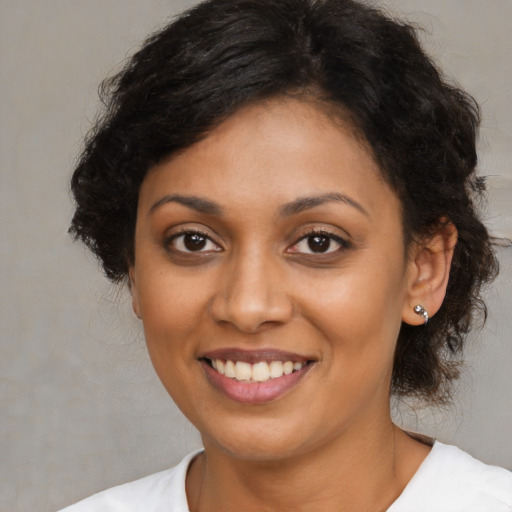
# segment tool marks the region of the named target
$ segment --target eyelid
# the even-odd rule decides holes
[[[200,228],[191,226],[181,226],[175,231],[171,231],[171,233],[166,234],[163,242],[168,250],[173,250],[181,254],[201,254],[213,252],[219,252],[224,250],[222,246],[212,234]],[[213,250],[207,250],[189,251],[172,248],[171,245],[176,239],[187,234],[196,234],[207,239],[210,242],[214,244],[217,248]]]
[[[303,234],[298,237],[295,242],[288,247],[287,252],[294,254],[321,257],[331,256],[335,254],[352,248],[353,247],[352,243],[348,240],[348,236],[345,237],[338,234],[325,227],[317,228],[311,227]],[[335,250],[322,253],[308,253],[296,251],[290,251],[290,249],[296,246],[305,239],[315,236],[323,236],[329,238],[341,246]]]
[[[328,227],[322,226],[303,226],[300,234],[296,233],[293,243],[289,245],[285,251],[289,254],[303,255],[307,256],[322,257],[332,256],[336,254],[347,250],[353,248],[353,245],[348,234],[340,235],[341,228]],[[194,254],[198,255],[224,251],[225,248],[217,235],[210,230],[194,225],[181,225],[167,230],[163,239],[163,243],[167,250],[182,254]],[[334,250],[329,250],[323,253],[319,253],[291,250],[301,242],[310,237],[323,236],[329,238],[340,246]],[[208,242],[215,245],[216,249],[202,249],[195,251],[179,249],[171,246],[177,238],[188,234],[196,234],[207,239]]]

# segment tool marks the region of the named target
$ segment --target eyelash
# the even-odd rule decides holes
[[[199,230],[195,229],[185,229],[181,231],[173,234],[165,239],[165,246],[170,249],[181,254],[198,254],[210,252],[220,252],[222,249],[217,243],[213,241],[210,235]],[[188,235],[193,236],[195,235],[205,240],[206,244],[210,243],[215,245],[219,249],[215,249],[207,251],[202,251],[182,250],[172,246],[180,237],[184,237]]]
[[[311,230],[302,236],[293,244],[287,250],[287,252],[293,254],[314,256],[319,257],[323,257],[344,251],[352,247],[350,243],[345,239],[326,230]],[[205,254],[213,252],[221,252],[223,249],[206,233],[196,229],[183,229],[185,230],[173,234],[165,239],[165,245],[168,249],[181,254]],[[180,237],[183,237],[183,244],[185,244],[184,237],[188,235],[193,236],[195,235],[203,239],[205,244],[214,244],[217,248],[204,251],[202,246],[198,251],[182,249],[173,246]],[[315,237],[320,237],[328,239],[328,246],[326,252],[316,252],[309,246],[311,252],[292,250],[302,242]],[[334,250],[329,250],[332,242],[333,241],[340,246]]]
[[[300,238],[297,242],[294,243],[288,251],[294,254],[300,254],[304,255],[307,254],[311,256],[321,257],[325,257],[331,255],[344,251],[352,247],[350,243],[345,239],[326,230],[311,230]],[[315,237],[320,237],[325,238],[329,240],[329,244],[327,252],[319,252],[315,253],[314,251],[308,253],[290,250],[292,248],[298,246],[302,242]],[[332,241],[333,241],[340,246],[334,250],[329,250]]]

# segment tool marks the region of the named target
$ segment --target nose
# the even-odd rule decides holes
[[[268,261],[273,258],[265,258],[260,254],[253,254],[238,257],[231,265],[227,266],[221,278],[222,282],[211,302],[211,314],[214,321],[218,323],[230,324],[240,331],[247,333],[256,333],[268,326],[283,324],[289,321],[293,314],[293,303],[286,289],[283,268],[276,262]]]

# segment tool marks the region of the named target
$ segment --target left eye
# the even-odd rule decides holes
[[[200,252],[221,251],[220,247],[216,244],[207,236],[198,232],[186,232],[180,234],[174,235],[170,240],[169,244],[174,250],[187,253],[196,252]]]
[[[341,248],[347,247],[347,243],[342,239],[331,234],[319,233],[314,233],[304,237],[300,240],[291,248],[291,252],[297,253],[316,254],[323,254],[336,252]]]

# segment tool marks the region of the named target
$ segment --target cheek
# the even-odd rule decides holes
[[[193,349],[193,344],[186,341],[201,330],[208,307],[208,286],[193,282],[185,277],[169,273],[155,273],[147,273],[141,281],[143,285],[139,292],[139,301],[147,344],[150,352],[173,352]]]
[[[178,277],[161,274],[147,277],[140,292],[140,298],[145,339],[149,355],[156,373],[169,394],[181,410],[188,416],[190,415],[190,393],[195,387],[194,375],[197,370],[196,352],[198,347],[197,340],[204,336],[204,311],[207,298],[202,296],[197,286],[191,286]]]
[[[405,294],[403,268],[388,264],[371,264],[361,259],[361,268],[350,267],[342,271],[334,278],[327,276],[320,282],[315,283],[314,287],[317,291],[312,299],[307,300],[308,290],[305,286],[299,292],[303,298],[303,313],[313,325],[329,339],[333,350],[343,350],[346,354],[351,353],[355,356],[374,358],[377,354],[381,357],[391,358],[401,324],[401,317]]]

